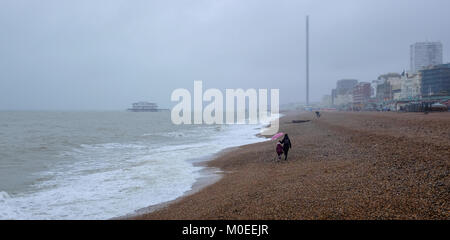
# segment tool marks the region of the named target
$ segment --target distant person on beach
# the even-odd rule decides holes
[[[281,156],[283,153],[283,147],[281,143],[282,142],[278,142],[277,144],[276,151],[278,156],[278,160],[281,160]]]
[[[320,112],[318,111],[315,112],[317,118],[320,118],[321,116]]]
[[[283,151],[285,155],[285,160],[287,160],[288,154],[289,149],[292,147],[291,142],[288,136],[288,134],[285,134],[284,138],[281,142],[283,145]]]

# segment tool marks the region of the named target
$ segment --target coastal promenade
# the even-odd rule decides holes
[[[444,219],[450,219],[450,113],[434,113],[426,115],[421,113],[370,112],[366,113],[326,112],[317,120],[312,113],[289,112],[280,121],[280,131],[288,133],[294,147],[289,153],[288,161],[277,162],[275,150],[276,142],[265,142],[241,147],[226,151],[207,163],[208,166],[219,168],[224,171],[224,177],[219,181],[151,213],[138,216],[133,219],[223,219],[232,220],[255,219]],[[293,120],[311,120],[305,122]]]

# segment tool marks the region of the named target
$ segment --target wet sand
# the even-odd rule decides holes
[[[434,113],[426,115],[419,113],[350,113],[338,112],[323,113],[322,119],[315,119],[311,113],[290,112],[280,120],[280,131],[288,133],[292,141],[293,148],[289,153],[288,161],[276,161],[275,142],[266,142],[249,145],[233,149],[206,164],[224,171],[223,176],[219,181],[183,198],[159,207],[156,211],[132,217],[131,219],[284,219],[450,219],[450,113]],[[312,120],[308,122],[292,123],[293,120]]]

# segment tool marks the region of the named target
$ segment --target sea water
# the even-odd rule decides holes
[[[170,120],[170,112],[139,113],[125,112],[0,112],[0,219],[107,219],[132,214],[139,209],[178,198],[191,189],[193,184],[202,176],[202,167],[193,164],[192,160],[205,158],[226,148],[258,142],[267,140],[256,136],[262,126],[254,125],[174,125]]]

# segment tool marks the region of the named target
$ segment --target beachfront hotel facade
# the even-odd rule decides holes
[[[383,102],[390,101],[395,98],[399,98],[401,90],[401,75],[397,73],[389,73],[381,75],[378,78],[379,84],[377,85],[376,96],[377,102]]]
[[[421,95],[421,73],[419,72],[420,73],[411,74],[405,73],[407,74],[402,75],[401,82],[401,99],[419,99]]]
[[[353,103],[356,104],[362,104],[366,102],[370,99],[371,93],[371,84],[367,82],[359,82],[353,89],[352,95],[353,99]]]

